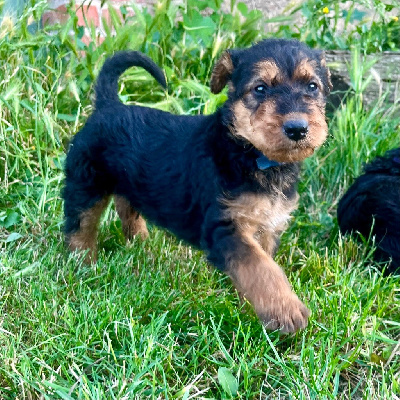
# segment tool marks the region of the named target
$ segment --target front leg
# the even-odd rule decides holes
[[[218,240],[214,242],[209,252],[209,260],[220,269],[230,276],[236,288],[253,305],[258,316],[268,329],[274,330],[279,329],[284,333],[294,332],[307,326],[309,311],[293,291],[283,271],[273,259],[261,247],[252,235],[239,234],[234,228],[225,226],[217,229],[218,233],[214,233],[213,237]]]

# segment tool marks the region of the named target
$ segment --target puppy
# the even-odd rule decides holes
[[[211,78],[211,91],[218,94],[228,84],[228,101],[212,115],[178,116],[160,110],[122,104],[118,97],[118,76],[130,66],[139,66],[147,70],[165,89],[166,83],[162,72],[147,56],[134,51],[120,52],[105,62],[97,80],[95,110],[83,128],[73,139],[66,160],[66,176],[64,193],[66,242],[71,250],[89,250],[88,257],[94,262],[96,255],[96,241],[99,219],[111,196],[115,199],[116,209],[121,219],[124,233],[128,239],[138,235],[145,238],[148,234],[144,217],[149,221],[167,229],[186,242],[203,250],[214,266],[229,275],[237,289],[251,302],[262,322],[270,329],[293,332],[306,326],[309,312],[293,291],[283,271],[273,260],[280,236],[297,204],[298,196],[296,189],[301,161],[312,154],[326,140],[325,101],[331,87],[330,76],[322,53],[296,41],[271,39],[263,41],[249,48],[225,51],[215,66]]]
[[[387,152],[384,156],[378,157],[364,167],[364,174],[358,177],[339,202],[337,216],[340,230],[343,234],[357,231],[367,238],[371,235],[375,237],[376,250],[374,256],[377,261],[389,262],[386,272],[391,273],[400,272],[400,147]]]

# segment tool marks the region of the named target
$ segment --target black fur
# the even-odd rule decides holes
[[[338,221],[342,234],[359,231],[366,239],[375,234],[375,242],[377,246],[374,257],[379,261],[391,262],[387,270],[388,273],[400,272],[400,148],[388,151],[384,156],[377,158],[365,166],[363,175],[359,176],[339,202],[338,211]]]
[[[66,223],[65,230],[67,234],[79,228],[78,213],[91,207],[106,195],[117,194],[126,197],[136,209],[150,221],[162,226],[190,244],[208,251],[210,258],[219,269],[224,269],[218,244],[221,239],[219,231],[231,234],[234,228],[223,216],[223,208],[218,200],[227,194],[233,198],[244,191],[271,194],[271,188],[283,186],[282,181],[291,188],[285,192],[289,199],[295,194],[299,168],[299,163],[286,164],[261,171],[257,168],[256,162],[259,152],[231,138],[227,127],[221,123],[221,110],[211,116],[178,116],[154,109],[124,105],[117,102],[102,109],[91,116],[84,127],[75,137],[70,147],[66,164],[66,177],[64,193]]]
[[[120,76],[124,71],[132,66],[138,66],[143,68],[149,72],[160,84],[165,90],[166,86],[166,81],[163,73],[157,65],[149,58],[144,56],[140,53],[135,51],[129,52],[121,52],[117,53],[111,58],[106,60],[97,79],[96,88],[96,108],[99,109],[108,104],[119,102],[118,93],[118,80]]]

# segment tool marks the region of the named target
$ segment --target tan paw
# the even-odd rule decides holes
[[[267,302],[264,307],[261,308],[257,307],[256,311],[261,321],[268,330],[279,330],[283,333],[292,333],[297,331],[306,327],[308,323],[308,319],[310,312],[298,298],[296,294],[292,292],[286,292],[274,297]]]
[[[134,232],[130,231],[124,230],[124,235],[127,242],[133,242],[134,238],[138,237],[142,240],[146,240],[149,236],[149,233],[146,226],[140,230],[135,230]]]

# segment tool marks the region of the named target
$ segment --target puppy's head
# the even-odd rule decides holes
[[[273,39],[263,41],[250,48],[241,50],[229,50],[224,52],[214,68],[210,84],[213,93],[218,93],[228,84],[229,89],[227,105],[230,111],[229,127],[232,134],[241,139],[246,140],[270,159],[281,162],[291,162],[300,161],[311,155],[327,138],[327,125],[325,119],[325,100],[331,88],[330,74],[326,65],[323,52],[311,49],[298,41]]]

